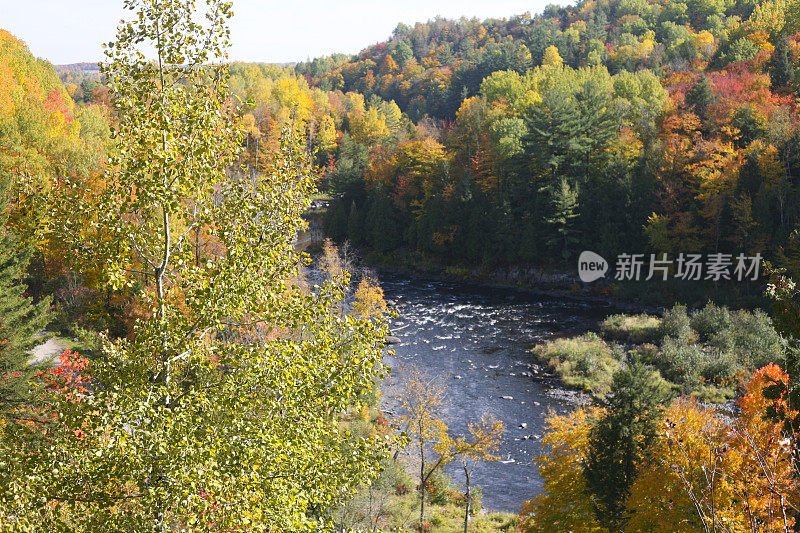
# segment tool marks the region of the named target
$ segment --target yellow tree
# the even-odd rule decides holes
[[[715,141],[697,143],[701,146],[698,161],[690,165],[687,169],[690,174],[699,184],[699,193],[696,198],[701,202],[701,214],[708,221],[713,232],[712,237],[714,250],[718,250],[721,233],[722,215],[734,192],[742,159],[735,149],[732,144]]]
[[[656,459],[649,468],[642,471],[632,487],[628,507],[631,514],[627,529],[637,532],[664,532],[727,531],[736,518],[736,511],[732,508],[733,490],[723,474],[729,467],[725,444],[725,423],[715,412],[700,407],[695,400],[681,398],[672,403],[665,411],[665,426],[653,447],[652,457]]]
[[[495,461],[499,459],[495,454],[498,450],[501,443],[504,426],[502,422],[490,417],[483,416],[480,423],[468,423],[468,435],[452,439],[449,435],[445,435],[437,448],[440,455],[440,463],[458,458],[464,471],[466,484],[465,499],[464,533],[468,531],[472,500],[471,491],[471,476],[476,465],[482,461]]]
[[[411,366],[401,369],[402,390],[399,398],[400,406],[404,413],[399,419],[402,429],[414,442],[419,452],[419,459],[420,523],[424,522],[425,502],[425,485],[432,473],[441,463],[434,463],[433,468],[426,468],[426,453],[434,453],[440,442],[447,438],[448,427],[442,419],[446,396],[446,387],[440,379],[428,375],[416,367]]]
[[[368,319],[382,316],[388,311],[383,290],[377,282],[371,277],[365,276],[360,281],[354,293],[353,312],[356,316]]]
[[[563,65],[563,60],[559,53],[558,48],[551,45],[546,48],[542,61],[542,65],[548,67],[559,67]]]
[[[605,531],[597,521],[588,493],[582,466],[586,457],[591,421],[601,413],[595,408],[580,408],[569,414],[563,415],[553,414],[546,419],[546,428],[547,432],[543,439],[543,445],[549,452],[535,459],[544,484],[542,494],[524,503],[521,514],[520,530],[529,533],[557,533],[568,531],[575,533],[593,533]]]

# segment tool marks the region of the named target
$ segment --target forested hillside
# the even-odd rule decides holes
[[[798,274],[798,147],[795,71],[800,57],[798,2],[654,2],[626,0],[580,2],[572,7],[549,7],[539,16],[524,15],[504,20],[436,20],[411,27],[399,25],[391,38],[352,57],[336,55],[297,65],[295,70],[314,87],[327,91],[327,106],[342,108],[342,91],[363,95],[374,122],[368,134],[346,114],[363,112],[345,103],[337,145],[319,143],[334,201],[327,225],[331,236],[383,253],[401,246],[443,263],[476,265],[555,264],[587,246],[609,257],[621,252],[759,252]],[[416,125],[410,129],[402,118],[381,122],[380,110],[396,107]]]
[[[800,515],[800,342],[800,302],[793,276],[800,279],[800,0],[746,1],[587,0],[505,20],[437,20],[397,28],[391,38],[354,56],[334,55],[295,65],[229,62],[231,1],[130,0],[103,62],[53,66],[0,29],[0,490],[2,531],[461,531],[794,531]],[[357,260],[346,240],[367,253],[370,260],[482,273],[515,269],[560,274],[585,247],[611,258],[620,253],[758,253],[790,272],[729,289],[738,296],[760,293],[773,300],[774,311],[677,304],[659,314],[612,314],[593,299],[424,279],[398,273],[379,276]],[[309,219],[323,213],[328,240],[308,244]]]

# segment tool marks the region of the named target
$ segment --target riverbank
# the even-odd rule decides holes
[[[514,288],[538,297],[568,299],[608,307],[611,312],[662,314],[664,309],[680,303],[690,308],[699,308],[709,301],[735,308],[769,308],[770,302],[764,296],[765,282],[719,285],[711,282],[670,280],[666,281],[635,281],[621,282],[601,280],[590,284],[581,282],[577,275],[577,270],[563,267],[544,267],[531,265],[516,265],[492,268],[477,266],[451,265],[438,262],[420,253],[401,250],[391,254],[382,254],[365,250],[363,258],[366,264],[383,271],[427,278],[442,281],[457,281],[492,288]]]

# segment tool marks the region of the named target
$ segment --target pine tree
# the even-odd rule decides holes
[[[571,150],[571,140],[577,132],[579,116],[576,104],[565,92],[557,90],[550,90],[543,98],[542,105],[533,107],[526,118],[526,125],[529,132],[523,139],[524,151],[523,160],[532,174],[543,174],[549,183],[555,186],[558,182],[557,178],[563,171],[563,167],[567,165],[572,155]]]
[[[343,199],[335,199],[330,202],[330,206],[323,219],[323,227],[325,234],[338,243],[342,241],[347,237],[348,225],[348,216]]]
[[[771,85],[773,89],[788,86],[794,79],[794,67],[789,53],[788,42],[784,36],[777,44],[773,52],[770,64],[770,69]]]
[[[31,257],[32,249],[22,244],[20,240],[6,228],[6,220],[7,192],[10,186],[9,179],[0,177],[0,416],[11,417],[29,401],[30,383],[40,368],[36,365],[29,364],[30,350],[45,340],[39,334],[48,323],[49,298],[45,298],[36,303],[26,295],[27,287],[21,281]]]
[[[550,245],[561,249],[561,255],[566,261],[570,256],[570,246],[578,242],[577,231],[574,227],[577,216],[578,200],[578,195],[576,190],[570,187],[566,179],[562,178],[550,192],[552,204],[552,216],[546,220],[552,226],[554,233],[549,240]]]
[[[702,118],[706,118],[706,114],[709,106],[713,104],[716,98],[712,88],[710,80],[706,76],[702,76],[691,88],[688,92],[686,98],[687,103],[693,107],[698,116]]]
[[[609,395],[598,402],[607,412],[591,430],[588,456],[584,465],[584,474],[594,509],[599,522],[612,531],[620,531],[626,519],[626,502],[630,494],[630,489],[639,471],[648,460],[648,450],[655,437],[660,413],[659,405],[665,398],[663,379],[633,355],[626,365],[614,374]]]
[[[571,164],[574,173],[579,183],[584,183],[593,177],[601,174],[611,158],[611,153],[607,148],[612,139],[617,136],[620,125],[619,119],[612,110],[610,93],[593,80],[589,80],[576,95],[576,100],[579,111],[577,126],[577,134],[572,137],[572,150],[575,154],[571,159]]]
[[[351,204],[349,214],[347,221],[347,237],[350,242],[351,243],[356,246],[362,244],[364,231],[363,230],[364,221],[362,215],[357,206],[354,200]]]

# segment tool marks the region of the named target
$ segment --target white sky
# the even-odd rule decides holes
[[[527,12],[538,13],[549,3],[567,3],[553,0],[285,0],[234,0],[234,18],[231,26],[233,46],[230,55],[233,60],[276,62],[295,62],[335,52],[354,53],[372,44],[385,40],[400,21],[410,25],[431,19],[438,15],[448,18],[469,17],[487,18],[491,17],[502,18]],[[96,61],[103,58],[100,44],[114,38],[117,21],[126,16],[121,0],[0,0],[0,27],[26,42],[34,55],[45,58],[55,64]]]

